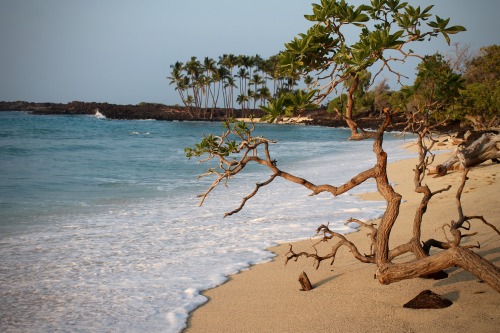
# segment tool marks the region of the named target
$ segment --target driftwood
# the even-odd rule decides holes
[[[302,272],[298,280],[300,282],[303,291],[308,291],[313,289],[312,285],[306,273],[304,272]]]
[[[463,170],[467,168],[473,167],[489,160],[499,161],[500,157],[500,135],[492,133],[484,133],[481,137],[466,147],[463,143],[458,146],[454,154],[446,161],[442,165],[437,165],[434,169],[430,169],[431,174],[435,173],[438,176],[444,176],[450,170],[454,170],[458,169]]]

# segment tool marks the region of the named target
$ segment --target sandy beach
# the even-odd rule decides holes
[[[449,277],[443,280],[413,279],[382,286],[374,277],[375,266],[359,262],[344,248],[332,267],[329,262],[323,263],[317,271],[313,265],[313,261],[304,259],[284,265],[288,244],[282,244],[269,249],[277,254],[274,261],[254,266],[250,269],[231,277],[227,283],[203,293],[210,300],[191,314],[186,332],[349,332],[498,332],[500,325],[500,294],[468,272],[458,268],[448,269]],[[492,224],[500,229],[500,181],[500,164],[487,162],[469,171],[469,179],[462,197],[464,213],[471,215],[482,215]],[[417,160],[409,159],[389,164],[389,179],[403,198],[400,215],[393,231],[392,247],[407,241],[411,236],[411,225],[415,209],[421,197],[413,192],[412,170]],[[427,183],[433,191],[451,184],[451,190],[438,195],[432,200],[426,215],[423,230],[423,239],[432,238],[444,239],[442,226],[457,217],[454,195],[461,177],[460,172],[452,172],[442,178],[427,178]],[[480,243],[480,248],[475,251],[498,265],[500,258],[500,236],[479,221],[473,221],[472,231],[477,231],[478,235],[465,242],[471,244]],[[445,309],[419,310],[403,308],[404,304],[426,288],[452,301],[453,305]],[[362,249],[368,253],[368,241],[365,230],[347,235],[356,244],[366,245]],[[301,291],[298,277],[303,270],[307,273],[315,289],[307,292]],[[311,249],[312,239],[292,244],[295,250]],[[378,192],[361,195],[366,200],[379,200]],[[438,162],[446,160],[448,152],[437,156]]]
[[[308,117],[304,117],[299,116],[295,117],[285,117],[278,123],[283,124],[301,124],[308,121],[311,121],[312,119]],[[248,123],[253,122],[257,123],[260,122],[260,118],[236,118],[235,120],[239,121],[243,121]]]

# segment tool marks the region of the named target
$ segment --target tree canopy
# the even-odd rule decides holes
[[[478,121],[484,126],[488,127],[499,123],[500,113],[500,45],[492,45],[490,46],[481,48],[479,54],[474,57],[466,64],[465,79],[465,88],[461,93],[460,107],[462,117],[473,116],[473,123]]]
[[[298,72],[304,75],[315,72],[319,81],[327,80],[317,97],[320,101],[339,89],[346,89],[347,96],[345,118],[353,133],[352,139],[364,138],[358,132],[357,125],[352,121],[356,95],[364,73],[369,69],[379,66],[372,78],[372,82],[384,71],[394,74],[399,82],[404,75],[393,69],[392,64],[396,62],[404,62],[410,57],[422,57],[412,52],[411,45],[418,42],[422,42],[440,35],[444,37],[447,43],[451,43],[449,35],[465,30],[463,26],[449,24],[451,20],[431,15],[432,5],[425,8],[417,7],[398,0],[373,0],[369,3],[357,6],[349,5],[345,0],[337,1],[323,0],[319,3],[311,5],[313,13],[304,17],[315,24],[305,33],[301,33],[286,45],[286,50],[280,56],[280,70],[284,73]]]
[[[238,116],[261,116],[265,112],[264,120],[277,120],[287,116],[297,115],[304,105],[326,106],[323,100],[333,101],[327,109],[351,120],[356,113],[367,113],[381,116],[383,108],[405,110],[416,106],[418,96],[426,98],[423,88],[432,84],[439,90],[433,90],[434,102],[446,95],[454,97],[433,110],[435,121],[458,120],[486,123],[490,125],[498,123],[498,117],[500,98],[498,73],[499,45],[485,47],[474,57],[470,59],[458,54],[453,62],[441,53],[432,55],[416,54],[412,46],[441,36],[449,46],[452,35],[465,30],[463,26],[452,24],[451,20],[432,14],[433,6],[422,7],[398,0],[374,0],[358,6],[351,5],[344,1],[324,0],[312,5],[312,12],[304,17],[314,24],[305,32],[300,34],[287,43],[283,51],[266,59],[259,56],[224,54],[217,60],[206,57],[201,61],[194,57],[185,62],[177,62],[171,66],[170,84],[179,92],[182,101],[194,118],[213,118],[213,108],[222,107],[226,117],[235,116],[235,107],[239,107]],[[410,58],[419,58],[422,62],[415,70],[418,79],[410,86],[396,86],[394,91],[387,85],[388,81],[399,83],[409,75],[397,70]],[[432,58],[443,67],[433,74],[429,68],[427,78],[423,79],[425,66],[429,66]],[[295,100],[299,104],[293,105],[294,97],[301,94],[302,101]],[[454,93],[441,91],[447,85],[447,89],[455,89]],[[313,97],[304,90],[317,90]],[[286,100],[285,107],[276,108]],[[416,94],[408,95],[411,89]]]

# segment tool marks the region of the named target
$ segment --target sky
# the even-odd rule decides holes
[[[65,103],[73,101],[104,102],[119,104],[137,104],[142,102],[161,103],[171,105],[182,104],[178,94],[169,83],[170,66],[177,61],[185,62],[194,56],[201,60],[207,56],[216,60],[223,54],[259,55],[266,59],[284,49],[284,44],[301,32],[306,32],[310,24],[302,15],[311,13],[312,0],[78,0],[0,0],[0,101],[58,102]],[[473,50],[493,44],[500,44],[500,0],[407,0],[410,4],[423,7],[435,3],[433,12],[441,17],[451,17],[451,25],[464,25],[468,30],[452,37],[452,41],[470,45]],[[423,54],[446,53],[453,49],[441,39],[412,49]],[[409,65],[408,76],[415,72],[415,66]],[[351,0],[350,4],[359,5],[363,0]]]

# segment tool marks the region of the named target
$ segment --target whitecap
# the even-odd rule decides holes
[[[100,119],[106,119],[106,117],[97,109],[95,114],[94,117]]]

